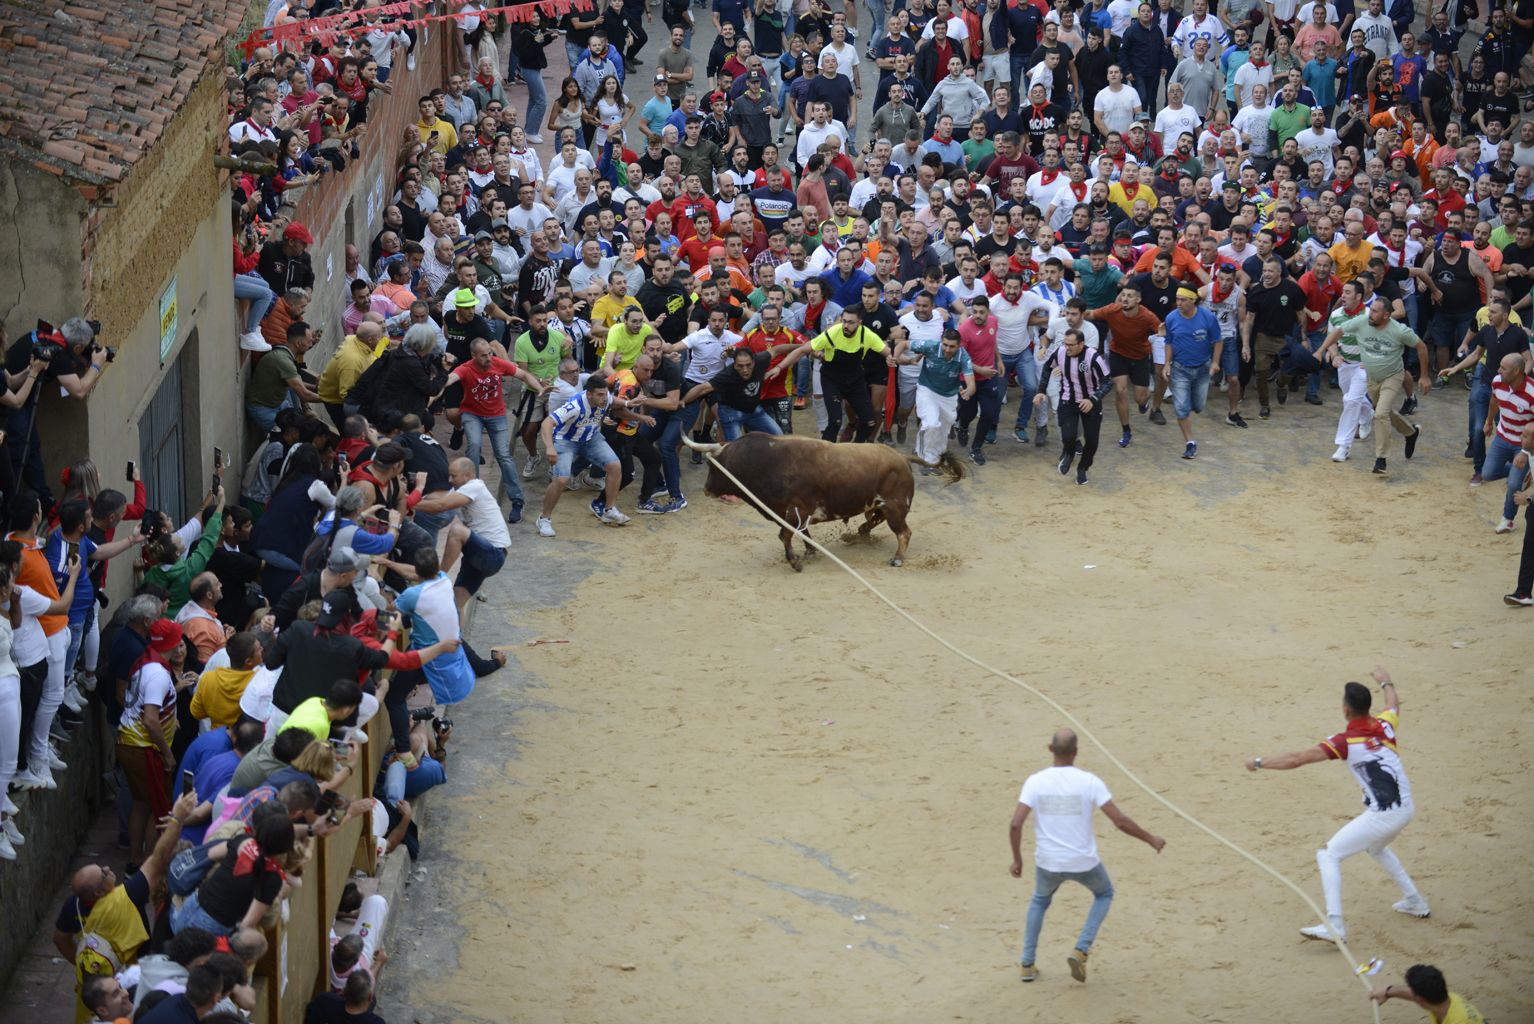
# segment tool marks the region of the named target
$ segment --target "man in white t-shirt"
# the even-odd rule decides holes
[[[1260,82],[1251,86],[1250,93],[1251,103],[1241,107],[1232,120],[1232,125],[1240,134],[1252,157],[1268,157],[1271,152],[1268,136],[1268,123],[1273,110],[1267,101],[1267,88]]]
[[[1116,807],[1106,786],[1097,776],[1074,767],[1078,739],[1073,731],[1064,728],[1055,733],[1048,746],[1054,765],[1027,777],[1011,821],[1009,837],[1013,856],[1010,872],[1014,878],[1022,878],[1023,862],[1021,844],[1023,825],[1031,814],[1035,814],[1035,888],[1027,913],[1024,944],[1020,964],[1021,981],[1030,982],[1036,980],[1035,954],[1043,920],[1056,890],[1064,881],[1075,881],[1091,890],[1094,898],[1087,920],[1067,961],[1074,979],[1085,982],[1088,956],[1094,938],[1112,904],[1113,886],[1097,852],[1093,822],[1094,809],[1101,808],[1118,829],[1150,845],[1159,854],[1166,840],[1146,831]]]
[[[1302,157],[1307,165],[1313,161],[1321,161],[1327,179],[1333,176],[1335,159],[1340,153],[1340,138],[1334,129],[1326,125],[1326,112],[1318,106],[1312,109],[1310,127],[1298,133],[1296,139]]]
[[[1262,85],[1267,93],[1273,92],[1273,70],[1271,64],[1266,62],[1264,45],[1261,41],[1252,40],[1248,61],[1239,67],[1233,78],[1235,105],[1238,109],[1253,103],[1253,90],[1256,85]]]
[[[443,571],[450,571],[461,555],[463,562],[454,585],[454,596],[460,615],[468,600],[478,591],[484,580],[500,572],[510,545],[510,535],[496,498],[477,474],[478,466],[469,459],[459,458],[450,462],[448,477],[453,489],[424,499],[415,507],[419,511],[434,512],[457,511],[460,518],[450,526],[441,564]]]
[[[1093,101],[1092,119],[1101,135],[1106,136],[1112,132],[1126,133],[1142,111],[1139,95],[1135,90],[1124,84],[1122,69],[1116,63],[1107,68],[1108,86],[1098,92]]]
[[[1167,104],[1155,115],[1154,130],[1161,142],[1163,153],[1170,153],[1175,147],[1181,133],[1188,132],[1196,139],[1199,135],[1203,122],[1199,113],[1184,103],[1185,90],[1181,84],[1173,82],[1166,86]]]

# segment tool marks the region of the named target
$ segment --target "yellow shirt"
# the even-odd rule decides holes
[[[326,742],[330,738],[331,722],[322,697],[312,697],[300,703],[284,723],[281,731],[300,729],[307,731],[319,742]]]
[[[416,126],[420,140],[434,150],[445,155],[449,150],[457,146],[458,140],[456,130],[451,123],[440,117],[430,126],[418,121]],[[429,142],[429,137],[432,132],[438,132],[437,142],[433,143]]]
[[[1449,1002],[1449,1009],[1440,1024],[1484,1024],[1484,1018],[1476,1008],[1461,996],[1451,992]]]
[[[319,379],[317,391],[322,402],[334,405],[341,405],[357,379],[377,359],[377,352],[360,341],[354,334],[347,337],[326,366]],[[387,347],[387,339],[382,339],[380,344]]]
[[[1138,184],[1131,197],[1121,181],[1112,183],[1109,190],[1109,201],[1118,206],[1127,215],[1132,215],[1135,202],[1144,199],[1152,211],[1158,207],[1158,197],[1151,186]]]
[[[860,327],[854,336],[849,339],[845,333],[842,325],[838,323],[810,341],[811,350],[824,353],[826,361],[833,361],[840,354],[844,353],[856,359],[868,351],[881,352],[886,350],[885,342],[867,327]]]
[[[190,704],[190,711],[194,718],[209,720],[213,728],[222,728],[234,724],[241,716],[240,699],[254,674],[254,670],[239,670],[228,667],[223,667],[206,671],[199,679]]]
[[[1367,269],[1369,260],[1372,256],[1372,247],[1365,242],[1361,242],[1355,251],[1345,241],[1336,243],[1327,251],[1335,265],[1338,277],[1345,283],[1350,282]]]

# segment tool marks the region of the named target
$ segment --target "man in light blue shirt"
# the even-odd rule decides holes
[[[930,475],[946,453],[949,432],[957,417],[958,398],[973,398],[976,386],[973,364],[967,351],[962,347],[959,333],[955,328],[944,329],[940,340],[929,339],[913,342],[907,338],[899,341],[893,361],[905,364],[922,363],[917,383],[915,404],[919,425],[914,454],[925,463],[922,469],[923,475]]]
[[[1195,459],[1198,443],[1192,438],[1191,416],[1193,412],[1203,412],[1209,384],[1211,363],[1219,357],[1223,343],[1219,321],[1211,311],[1199,305],[1197,291],[1183,286],[1177,290],[1177,309],[1168,314],[1163,324],[1168,359],[1162,372],[1170,378],[1175,414],[1185,441],[1184,459]]]
[[[654,95],[642,106],[640,125],[642,131],[647,139],[658,139],[662,130],[675,109],[670,98],[668,80],[663,73],[654,80]]]

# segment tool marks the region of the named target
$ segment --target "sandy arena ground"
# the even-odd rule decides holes
[[[448,787],[433,794],[423,876],[413,888],[383,1010],[422,1022],[1087,1021],[1360,1022],[1372,1019],[1363,990],[1331,946],[1299,939],[1312,916],[1293,894],[1159,806],[1088,746],[1078,764],[1103,776],[1120,807],[1169,842],[1160,856],[1099,820],[1099,846],[1118,893],[1081,986],[1064,964],[1090,898],[1080,887],[1062,889],[1044,926],[1038,983],[1020,986],[1015,967],[1032,876],[1032,827],[1025,834],[1025,880],[1010,879],[1006,829],[1022,779],[1050,762],[1043,746],[1061,718],[1015,686],[974,670],[901,622],[823,557],[797,576],[784,565],[774,531],[753,511],[704,499],[700,471],[688,468],[690,510],[616,531],[599,527],[570,495],[558,511],[559,540],[539,541],[525,525],[476,627],[476,640],[568,639],[519,651],[522,677],[497,676],[457,712],[462,755]],[[1396,441],[1388,480],[1370,476],[1368,442],[1342,467],[1327,461],[1338,393],[1320,410],[1292,403],[1246,432],[1200,417],[1200,459],[1182,463],[1177,429],[1138,422],[1134,449],[1117,450],[1113,412],[1090,486],[1054,473],[1055,449],[1022,449],[1006,435],[972,479],[948,489],[920,480],[907,567],[886,567],[895,541],[883,528],[870,544],[835,543],[838,553],[951,641],[1031,681],[1071,708],[1151,785],[1321,898],[1313,852],[1360,808],[1357,786],[1338,765],[1248,775],[1243,757],[1302,747],[1340,728],[1340,686],[1385,663],[1404,695],[1402,743],[1419,813],[1395,847],[1434,909],[1427,921],[1391,913],[1395,887],[1365,855],[1344,867],[1350,943],[1360,957],[1381,956],[1392,981],[1414,961],[1433,962],[1497,1024],[1534,1020],[1533,809],[1527,615],[1504,607],[1522,535],[1493,536],[1502,486],[1465,487],[1464,394],[1457,386],[1425,402],[1423,450],[1407,464]],[[1415,1008],[1390,1003],[1384,1021],[1419,1021]]]

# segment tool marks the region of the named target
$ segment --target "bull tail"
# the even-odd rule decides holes
[[[935,468],[939,474],[947,478],[945,486],[949,486],[962,480],[966,474],[963,465],[949,453],[944,452]],[[904,456],[907,463],[920,467],[928,467],[927,463],[912,453]]]

